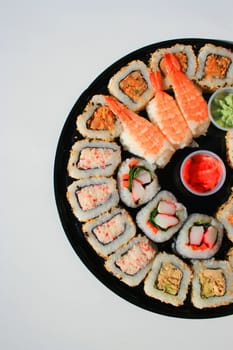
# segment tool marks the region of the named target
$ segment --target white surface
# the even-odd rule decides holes
[[[128,348],[136,350],[148,348],[164,349],[181,348],[219,349],[222,345],[232,347],[233,338],[232,329],[233,316],[207,320],[185,320],[166,317],[143,310],[118,297],[98,281],[86,268],[75,254],[62,229],[55,204],[53,189],[53,164],[58,138],[69,111],[83,90],[107,67],[119,58],[136,49],[154,42],[183,37],[203,37],[232,40],[233,26],[232,16],[233,10],[232,0],[217,2],[196,0],[191,2],[183,1],[102,1],[22,1],[0,0],[0,54],[1,70],[0,81],[1,117],[0,140],[1,179],[0,270],[0,349],[8,350],[47,349],[53,350],[74,349],[86,350],[109,349],[116,350]]]

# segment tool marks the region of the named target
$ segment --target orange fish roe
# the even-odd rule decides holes
[[[226,75],[226,73],[230,64],[231,63],[230,58],[222,56],[211,54],[213,55],[208,55],[205,66],[205,77],[217,78],[224,79]]]
[[[115,124],[116,118],[108,106],[100,106],[100,107],[96,109],[92,117],[88,120],[87,124],[88,128],[95,130],[107,130],[111,131],[113,128]]]
[[[107,244],[111,242],[124,232],[124,221],[123,217],[121,213],[119,213],[109,220],[100,225],[96,227],[95,227],[93,231],[99,241],[104,244]]]
[[[127,253],[121,256],[116,262],[116,263],[124,273],[126,273],[130,275],[134,275],[135,274],[140,270],[144,268],[154,257],[155,255],[155,251],[150,244],[148,240],[145,242],[141,241],[136,244],[130,249],[129,249]]]
[[[77,164],[77,167],[81,169],[102,168],[104,168],[108,165],[112,163],[112,159],[114,155],[114,151],[112,149],[93,147],[94,148],[87,147],[83,149],[82,149],[79,160]]]
[[[85,211],[93,209],[99,205],[107,201],[110,195],[110,189],[108,184],[95,184],[97,185],[92,185],[84,187],[77,191],[76,194],[81,207]]]
[[[227,221],[233,225],[233,215],[229,215],[231,216],[228,216],[227,220],[229,220]]]
[[[121,89],[133,102],[138,102],[139,99],[141,95],[145,92],[147,88],[147,84],[140,71],[134,71],[128,75],[123,79],[121,81],[119,85]]]

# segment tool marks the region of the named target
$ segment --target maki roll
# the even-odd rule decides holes
[[[66,195],[72,209],[74,215],[81,221],[86,221],[95,217],[111,209],[112,207],[117,205],[119,201],[119,197],[118,192],[116,188],[116,181],[112,178],[101,177],[99,178],[93,178],[83,179],[75,181],[70,185],[68,186]]]
[[[85,108],[82,114],[78,115],[76,123],[77,130],[79,131],[82,136],[89,138],[109,140],[112,140],[119,136],[121,131],[121,127],[120,122],[110,109],[105,102],[103,95],[94,95],[89,102]]]
[[[144,285],[144,290],[147,295],[151,297],[159,300],[162,302],[176,306],[183,305],[186,299],[190,282],[192,277],[192,272],[188,265],[175,255],[163,252],[157,254],[155,258],[153,263],[152,268],[145,280]]]
[[[233,302],[233,292],[232,288],[233,278],[233,273],[229,261],[218,261],[214,259],[210,259],[203,261],[197,261],[193,262],[194,276],[192,282],[192,286],[191,299],[192,303],[195,307],[200,309],[207,308],[211,308],[218,307],[222,305],[227,305]]]
[[[196,79],[198,83],[203,89],[212,91],[224,86],[233,84],[233,52],[229,49],[218,46],[208,43],[201,48],[198,55],[198,68],[196,74]]]
[[[126,245],[119,249],[113,254],[109,256],[105,263],[105,268],[110,272],[116,277],[126,284],[130,286],[136,286],[140,284],[150,270],[152,263],[157,252],[157,248],[145,237],[139,235],[129,241]]]
[[[121,151],[120,146],[113,142],[101,141],[92,141],[87,139],[83,139],[85,140],[78,141],[73,145],[71,150],[67,168],[69,176],[76,179],[85,178],[92,176],[111,176],[121,161]]]
[[[190,215],[178,234],[175,247],[177,253],[186,258],[197,259],[207,259],[213,257],[218,251],[221,245],[223,236],[223,225],[219,221],[212,217],[204,214],[195,213]]]
[[[226,144],[226,157],[228,165],[232,168],[233,168],[233,132],[232,130],[228,130],[230,131],[227,131],[225,136]]]
[[[178,202],[176,198],[171,192],[163,190],[158,193],[152,200],[137,213],[136,220],[137,224],[140,228],[149,238],[155,242],[159,243],[167,241],[178,231],[187,217],[187,210],[182,204]]]
[[[164,54],[169,52],[174,54],[178,60],[181,66],[182,72],[184,72],[187,76],[191,80],[195,78],[195,74],[197,66],[196,57],[193,49],[191,45],[177,44],[167,48],[162,48],[157,50],[151,54],[149,65],[152,71],[160,70],[164,77],[163,86],[164,90],[171,89],[171,84],[167,75],[166,69],[164,61]]]
[[[227,255],[227,259],[229,262],[231,266],[231,267],[233,271],[233,247],[232,247],[228,250]]]
[[[134,60],[123,67],[110,79],[108,86],[109,92],[133,111],[138,111],[142,110],[153,96],[153,90],[150,82],[149,75],[149,71],[147,65],[142,61],[138,60]]]
[[[118,187],[121,200],[129,207],[136,208],[147,202],[158,192],[159,188],[158,178],[154,172],[155,167],[146,161],[142,159],[133,157],[134,158],[129,158],[124,161],[119,168],[117,176]]]
[[[233,242],[233,192],[232,192],[229,197],[227,201],[221,205],[216,214],[216,218],[222,223],[226,231],[227,236],[230,241]]]
[[[136,227],[131,217],[126,210],[119,208],[114,208],[109,213],[103,214],[96,218],[84,224],[82,228],[86,238],[95,251],[101,256],[105,258],[121,246],[129,241],[136,233]]]

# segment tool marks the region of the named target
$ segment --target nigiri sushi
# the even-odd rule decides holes
[[[164,167],[168,163],[175,151],[174,147],[170,143],[167,138],[163,135],[159,128],[146,119],[140,116],[131,110],[111,96],[105,96],[106,102],[110,108],[119,118],[122,124],[123,131],[120,136],[120,140],[124,147],[134,154],[145,159],[149,162],[155,164],[159,167]]]
[[[180,64],[182,72],[186,74],[189,79],[194,79],[197,66],[197,61],[195,53],[192,46],[178,43],[170,47],[162,48],[157,49],[156,51],[152,53],[150,58],[149,65],[152,71],[160,70],[163,76],[164,88],[166,90],[171,88],[171,84],[167,75],[166,69],[164,61],[164,54],[167,52],[173,53],[178,60]]]
[[[181,70],[179,62],[173,54],[169,53],[165,53],[165,64],[167,72],[168,77],[172,85],[175,95],[176,100],[183,115],[192,133],[194,138],[204,135],[207,131],[210,124],[210,121],[208,113],[208,106],[201,92],[197,87]]]
[[[149,119],[158,126],[163,133],[168,139],[174,148],[178,149],[183,148],[191,144],[192,140],[192,134],[189,127],[182,114],[174,98],[163,90],[163,86],[162,77],[160,71],[156,71],[155,73],[151,72],[150,77],[152,85],[154,89],[154,97],[148,104],[146,109],[148,114]]]

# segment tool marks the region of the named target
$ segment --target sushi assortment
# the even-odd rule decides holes
[[[204,45],[197,53],[191,45],[176,44],[170,47],[161,48],[151,53],[149,61],[133,60],[113,74],[106,86],[108,93],[92,96],[81,114],[77,116],[76,126],[79,136],[70,150],[67,166],[67,174],[71,181],[67,188],[66,197],[74,216],[81,224],[83,235],[95,252],[103,261],[104,268],[123,283],[131,287],[142,285],[145,295],[160,302],[178,307],[184,304],[188,296],[194,308],[212,308],[233,303],[233,246],[223,260],[216,257],[221,248],[223,240],[227,239],[233,243],[233,193],[212,216],[201,213],[191,213],[170,190],[163,188],[159,182],[158,171],[168,165],[176,152],[192,145],[195,140],[206,135],[210,125],[207,102],[203,96],[203,92],[216,90],[220,86],[233,85],[233,52],[229,49],[215,46],[211,44]],[[226,161],[232,167],[232,133],[226,132]],[[171,245],[168,253],[164,248],[164,242]]]

